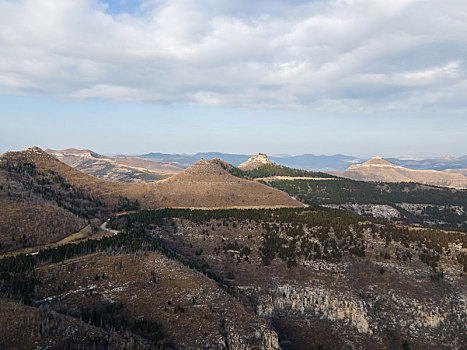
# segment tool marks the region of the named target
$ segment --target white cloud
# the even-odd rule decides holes
[[[466,105],[467,3],[463,0],[348,0],[312,1],[298,5],[279,0],[259,1],[254,5],[246,1],[182,0],[162,0],[144,1],[136,14],[108,15],[105,4],[95,0],[0,0],[0,94],[31,94],[81,99],[102,98],[117,100],[136,100],[160,103],[190,103],[250,107],[339,111],[348,109],[365,111],[438,107],[462,110]]]

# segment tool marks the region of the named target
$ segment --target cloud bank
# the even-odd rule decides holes
[[[463,0],[341,0],[290,1],[164,0],[140,1],[138,9],[129,13],[115,13],[111,11],[112,4],[94,0],[0,0],[0,94],[38,95],[72,99],[86,99],[101,98],[120,101],[128,100],[167,104],[193,104],[298,110],[345,111],[378,111],[432,108],[444,111],[467,111],[467,3]]]

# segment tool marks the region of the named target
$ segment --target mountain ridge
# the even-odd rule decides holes
[[[393,163],[378,156],[376,156],[361,164],[356,164],[352,165],[343,172],[330,172],[334,175],[358,181],[391,182],[415,182],[423,184],[463,189],[467,188],[467,177],[459,173],[433,170],[420,170],[407,168]]]
[[[135,157],[122,156],[108,157],[87,149],[81,150],[74,148],[69,148],[62,150],[45,149],[45,152],[49,153],[66,164],[71,166],[88,174],[102,179],[125,182],[150,182],[159,180],[176,173],[183,169],[170,164],[165,164],[155,163],[147,159]]]
[[[345,171],[350,165],[364,162],[367,158],[344,155],[343,154],[327,155],[318,155],[307,153],[302,155],[273,155],[268,157],[271,162],[281,165],[293,168],[311,171]],[[251,155],[243,154],[234,154],[218,152],[200,152],[193,155],[184,154],[151,153],[139,155],[139,157],[151,159],[156,162],[167,162],[179,166],[186,167],[194,163],[201,158],[212,158],[217,157],[225,160],[234,166],[238,166],[249,159]],[[430,158],[419,160],[390,157],[384,158],[394,164],[419,170],[433,169],[442,171],[447,169],[467,168],[467,156],[460,157],[440,158]]]

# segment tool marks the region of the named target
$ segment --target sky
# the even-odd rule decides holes
[[[35,145],[45,148],[88,148],[104,154],[183,153],[210,151],[252,154],[262,152],[273,154],[345,154],[363,157],[375,155],[427,157],[448,154],[459,156],[467,154],[467,4],[464,0],[237,0],[233,1],[219,0],[0,0],[0,151],[19,150]]]

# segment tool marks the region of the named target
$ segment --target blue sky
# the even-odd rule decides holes
[[[467,153],[467,38],[461,34],[467,32],[467,3],[463,0],[332,0],[304,1],[144,0],[136,1],[60,0],[0,0],[0,95],[0,151],[20,149],[35,145],[45,148],[89,148],[102,153],[125,153],[222,151],[236,153],[348,154],[358,156],[434,156],[448,154],[459,156]]]

